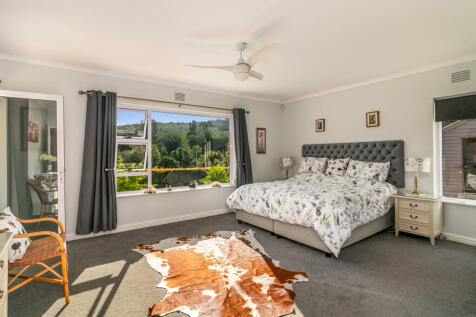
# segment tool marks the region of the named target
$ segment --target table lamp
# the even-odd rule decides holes
[[[281,160],[281,167],[286,169],[286,179],[288,179],[288,171],[289,167],[292,167],[294,163],[294,159],[290,157],[282,157]]]
[[[416,172],[416,174],[414,180],[414,191],[411,193],[418,196],[420,193],[418,189],[418,177],[420,172],[425,173],[429,173],[430,171],[430,158],[411,157],[407,157],[405,161],[405,171],[410,172]]]

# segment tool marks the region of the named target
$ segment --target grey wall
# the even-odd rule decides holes
[[[405,156],[422,156],[431,157],[433,170],[435,149],[434,144],[433,98],[476,91],[476,61],[471,62],[442,68],[359,87],[340,91],[304,100],[286,104],[286,110],[282,116],[283,141],[281,145],[283,155],[300,156],[301,145],[305,143],[324,143],[402,139],[405,143]],[[476,207],[444,204],[444,231],[476,238]],[[450,72],[471,69],[472,80],[454,84],[450,84]],[[381,123],[379,127],[365,128],[365,113],[375,110],[380,111]],[[436,185],[435,172],[420,177],[423,192],[433,192]],[[326,132],[315,133],[314,120],[320,118],[326,118]],[[412,187],[413,174],[406,174],[406,190]],[[292,171],[296,172],[299,165],[294,167]]]
[[[74,234],[75,230],[81,173],[86,104],[86,97],[78,94],[79,89],[97,89],[115,91],[118,95],[165,100],[173,100],[175,92],[186,92],[186,102],[190,103],[229,108],[244,107],[252,112],[247,116],[254,177],[257,181],[276,178],[280,172],[279,164],[281,135],[280,130],[280,105],[273,103],[259,101],[180,88],[169,87],[156,84],[83,72],[9,61],[0,59],[0,89],[26,91],[60,95],[64,96],[65,176],[65,189],[66,229],[69,234]],[[124,229],[145,224],[152,224],[201,215],[211,214],[226,208],[225,199],[232,192],[233,188],[200,190],[192,193],[188,192],[167,193],[150,196],[136,196],[118,199],[118,226]],[[266,154],[255,155],[255,127],[266,127],[268,145]]]

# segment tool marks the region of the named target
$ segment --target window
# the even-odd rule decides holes
[[[444,197],[476,200],[476,119],[466,119],[462,120],[443,121],[441,124],[441,142],[442,172],[442,188]]]
[[[135,106],[119,105],[117,113],[117,141],[116,166],[117,192],[142,190],[151,185],[159,189],[169,186],[176,187],[188,186],[192,184],[201,185],[209,184],[215,181],[222,183],[230,183],[230,136],[231,116],[219,114],[207,115],[184,113],[177,113],[162,111],[154,111],[147,107],[142,108]]]

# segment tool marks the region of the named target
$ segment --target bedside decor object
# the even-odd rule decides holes
[[[317,119],[316,121],[315,119],[315,124],[316,132],[324,132],[325,130],[325,119]]]
[[[172,185],[168,185],[167,187],[167,191],[172,191]]]
[[[416,172],[416,174],[414,180],[414,191],[411,193],[418,196],[420,193],[418,189],[418,177],[420,172],[425,173],[429,173],[430,171],[430,158],[411,157],[407,157],[405,161],[405,171],[410,172]]]
[[[291,157],[282,157],[281,160],[281,167],[286,169],[286,179],[288,179],[288,171],[289,167],[292,167],[294,163],[294,159]]]
[[[380,123],[379,116],[379,111],[374,111],[370,112],[367,112],[366,115],[366,127],[378,127]]]
[[[266,152],[266,128],[257,128],[256,131],[256,142],[257,154],[265,154]]]
[[[399,193],[393,196],[395,200],[395,236],[398,237],[400,231],[414,234],[430,238],[431,245],[435,245],[435,239],[442,231],[442,199],[431,195],[422,194],[418,196],[416,196],[410,193]]]

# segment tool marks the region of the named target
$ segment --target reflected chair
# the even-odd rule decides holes
[[[32,241],[23,257],[13,263],[9,263],[8,267],[10,279],[8,283],[8,294],[32,281],[46,282],[63,285],[66,304],[69,304],[68,269],[68,263],[65,233],[63,225],[57,220],[52,218],[43,218],[24,220],[17,218],[22,223],[46,222],[47,221],[56,223],[60,229],[60,234],[50,231],[41,231],[14,235],[14,238],[34,237],[41,236],[47,236]],[[41,265],[44,269],[37,273],[31,276],[23,275],[24,272],[33,265]],[[42,261],[59,257],[59,261],[53,264],[47,264]],[[58,278],[47,278],[41,276],[49,272]],[[53,269],[61,264],[62,274],[60,275]],[[14,285],[12,284],[18,279],[24,280]]]
[[[50,193],[54,195],[57,191],[57,189],[55,188],[46,189],[42,187],[41,182],[35,179],[28,178],[27,181],[28,185],[35,191],[42,205],[42,208],[40,212],[40,218],[45,216],[47,214],[47,210],[48,206],[53,206],[57,204],[58,204],[58,199],[53,198],[52,200],[49,196]],[[55,211],[48,214],[56,215]]]

